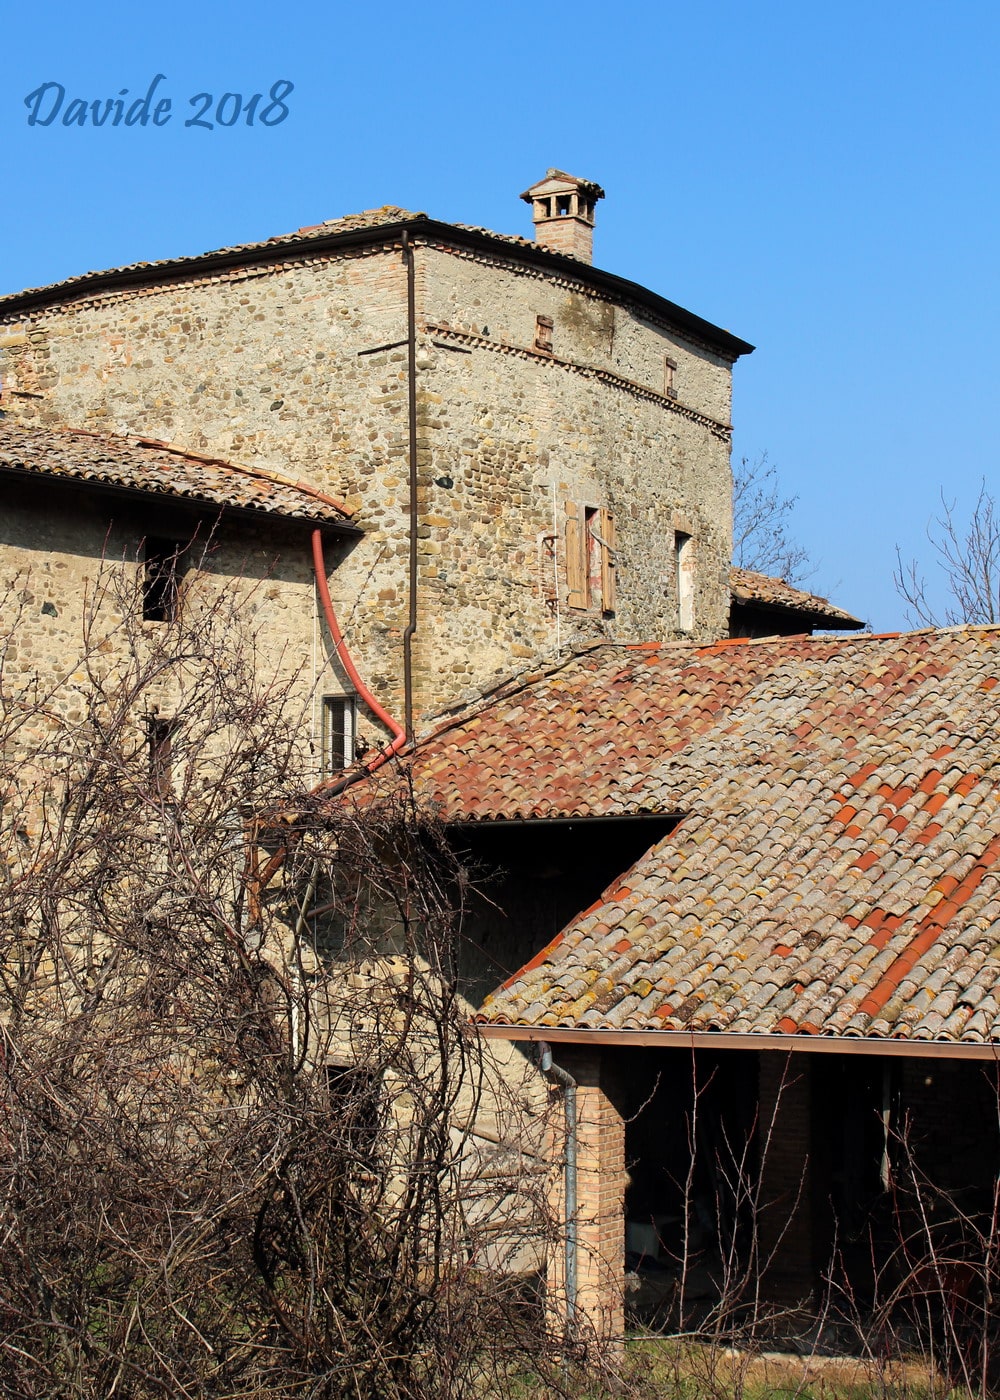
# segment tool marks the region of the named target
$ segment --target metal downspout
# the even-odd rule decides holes
[[[408,622],[403,635],[404,695],[404,724],[407,743],[412,743],[414,734],[412,656],[412,641],[417,629],[417,554],[418,532],[417,489],[418,483],[417,454],[416,343],[415,279],[414,252],[408,229],[402,231],[402,250],[406,266],[407,296],[408,422],[409,452],[409,609]]]
[[[567,1071],[554,1062],[550,1045],[543,1041],[538,1041],[540,1070],[563,1087],[566,1125],[566,1152],[564,1174],[565,1214],[566,1218],[565,1259],[567,1310],[567,1337],[572,1338],[576,1328],[578,1282],[577,1277],[578,1252],[577,1193],[577,1083]]]

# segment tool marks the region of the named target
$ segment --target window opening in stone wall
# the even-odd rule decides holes
[[[678,604],[678,619],[680,630],[691,631],[694,626],[694,591],[695,583],[694,560],[694,543],[691,535],[677,530],[674,537],[676,588]]]
[[[151,537],[146,539],[144,547],[143,615],[144,621],[167,622],[176,620],[178,608],[178,583],[179,561],[184,546],[177,541],[163,538]]]
[[[356,712],[354,696],[327,696],[322,699],[322,760],[323,776],[327,777],[343,771],[353,763],[355,758],[355,726]]]
[[[585,529],[585,559],[587,595],[589,605],[593,606],[596,600],[602,600],[601,577],[601,561],[602,549],[597,530],[599,513],[596,508],[584,507]]]
[[[677,399],[678,393],[676,385],[676,375],[678,367],[677,362],[672,358],[667,356],[664,362],[664,394],[668,397]]]
[[[536,327],[534,347],[538,351],[551,354],[553,350],[553,329],[554,325],[553,318],[538,314],[536,318]]]
[[[354,1065],[326,1064],[325,1071],[332,1123],[354,1164],[362,1169],[371,1170],[375,1167],[384,1100],[382,1077],[378,1072]]]
[[[588,610],[599,608],[605,616],[613,614],[616,608],[616,549],[614,517],[609,510],[567,501],[565,547],[567,579],[567,603],[569,607]]]
[[[147,745],[150,786],[155,794],[163,799],[172,796],[172,742],[177,729],[177,720],[156,715],[147,718]]]

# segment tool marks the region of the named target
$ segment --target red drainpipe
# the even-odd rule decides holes
[[[321,530],[317,528],[312,532],[312,561],[321,603],[336,652],[357,692],[373,715],[393,733],[392,741],[351,773],[340,778],[323,780],[312,789],[312,794],[327,793],[332,797],[379,768],[401,750],[407,740],[406,731],[377,701],[363,681],[348,651],[335,614],[328,586]],[[288,853],[288,847],[285,843],[271,857],[263,869],[255,872],[251,899],[259,900],[261,892],[281,867]]]
[[[324,780],[313,791],[319,791],[342,784],[346,786],[382,766],[403,747],[407,739],[405,730],[376,700],[361,677],[347,648],[335,614],[328,586],[321,531],[318,527],[312,534],[312,560],[321,604],[336,652],[358,694],[372,714],[392,732],[393,738],[389,744],[365,762],[362,769],[346,778]]]

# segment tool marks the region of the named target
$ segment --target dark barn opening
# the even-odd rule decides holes
[[[448,827],[448,839],[470,880],[464,898],[463,935],[459,969],[463,993],[476,1005],[548,944],[578,914],[582,912],[651,847],[678,824],[677,816],[645,815],[633,817],[585,818],[578,820],[486,821]]]

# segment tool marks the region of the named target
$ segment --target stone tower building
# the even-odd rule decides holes
[[[362,532],[327,551],[330,586],[351,649],[377,697],[410,718],[501,672],[588,638],[643,641],[675,634],[718,636],[728,627],[731,524],[730,393],[732,362],[753,347],[645,288],[591,266],[591,241],[599,186],[553,170],[523,195],[532,205],[537,239],[506,236],[387,207],[246,246],[86,275],[0,299],[0,404],[11,421],[153,438],[178,448],[297,478],[344,501]],[[347,688],[331,657],[320,687]]]

